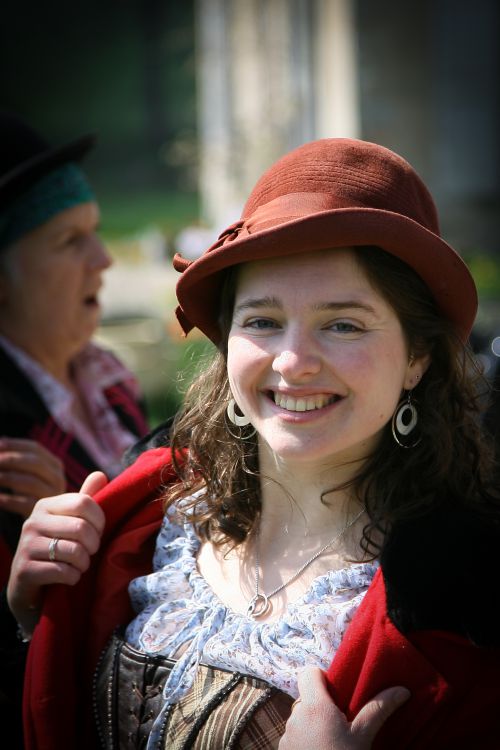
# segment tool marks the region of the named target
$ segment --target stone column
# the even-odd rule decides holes
[[[315,99],[316,121],[315,137],[360,137],[359,83],[357,41],[354,9],[352,0],[316,0],[315,57],[315,85],[317,93]]]
[[[327,136],[354,136],[358,134],[357,69],[352,0],[197,0],[200,167],[200,184],[203,218],[210,224],[221,228],[237,218],[252,186],[263,171],[282,154],[306,141]]]
[[[235,191],[235,186],[231,171],[232,141],[230,90],[230,68],[228,64],[230,53],[227,30],[227,15],[229,3],[225,0],[197,0],[196,7],[197,78],[198,102],[199,178],[202,218],[210,225],[216,223],[222,207],[230,205]]]

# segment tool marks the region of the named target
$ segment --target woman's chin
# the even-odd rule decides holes
[[[285,462],[294,465],[320,464],[324,465],[335,455],[336,451],[325,445],[313,445],[311,441],[295,440],[280,440],[274,439],[269,441],[264,440],[268,453],[276,458],[279,462]]]
[[[374,449],[373,441],[369,440],[354,444],[346,443],[342,444],[338,440],[333,445],[331,441],[293,440],[279,440],[275,438],[270,440],[262,439],[261,444],[261,454],[263,451],[274,464],[285,465],[293,472],[294,468],[302,468],[309,467],[313,471],[319,471],[349,465],[357,465],[368,458]]]

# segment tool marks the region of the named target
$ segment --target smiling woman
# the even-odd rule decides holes
[[[480,428],[481,382],[466,345],[478,301],[470,272],[454,250],[440,238],[433,199],[409,163],[382,147],[361,141],[330,139],[307,144],[280,159],[257,183],[239,220],[195,262],[176,257],[178,318],[186,334],[195,325],[217,345],[217,354],[192,384],[171,431],[171,447],[150,450],[106,488],[100,475],[89,477],[81,492],[41,501],[24,527],[9,586],[10,605],[25,628],[34,628],[33,604],[39,601],[41,586],[56,582],[74,585],[49,588],[32,642],[27,700],[28,750],[50,737],[50,750],[97,747],[94,714],[102,748],[177,747],[318,750],[385,748],[428,750],[468,746],[486,750],[500,733],[498,715],[500,654],[496,559],[500,538],[500,501],[492,480],[491,450]],[[59,564],[50,559],[47,542],[56,537]],[[67,521],[77,515],[84,521],[77,534]],[[50,675],[64,671],[64,685]],[[80,628],[82,614],[92,626]]]

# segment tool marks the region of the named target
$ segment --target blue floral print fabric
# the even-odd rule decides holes
[[[201,662],[216,667],[255,676],[262,679],[297,698],[297,674],[306,665],[328,667],[352,618],[369,586],[378,567],[378,563],[359,563],[317,577],[303,596],[288,606],[284,614],[275,622],[259,622],[224,605],[199,572],[196,558],[201,543],[189,521],[180,526],[174,519],[174,512],[168,511],[158,536],[151,574],[132,580],[129,589],[132,603],[137,615],[127,628],[125,638],[130,645],[143,652],[178,659],[164,687],[165,708],[178,700],[192,685],[197,666]],[[154,728],[148,746],[154,746]]]

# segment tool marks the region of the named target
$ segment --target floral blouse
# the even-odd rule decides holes
[[[166,515],[158,537],[153,563],[153,573],[133,580],[129,587],[132,604],[138,614],[126,630],[125,639],[132,647],[149,654],[175,658],[180,648],[181,654],[164,687],[165,710],[187,692],[193,683],[197,665],[201,662],[215,667],[256,676],[297,698],[297,674],[306,665],[328,667],[354,614],[361,602],[377,570],[378,563],[360,563],[318,576],[303,596],[288,606],[281,618],[273,622],[260,622],[225,606],[198,571],[196,557],[201,543],[189,521],[180,526],[173,518],[174,513],[171,509]],[[149,746],[154,745],[154,726]],[[162,713],[155,724],[161,723]]]

